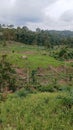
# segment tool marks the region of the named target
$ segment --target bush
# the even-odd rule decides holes
[[[63,103],[67,108],[71,108],[73,104],[73,98],[71,97],[67,97],[69,98],[66,97],[64,98],[63,99]]]
[[[15,91],[16,89],[16,81],[15,72],[12,66],[6,59],[7,55],[5,54],[1,56],[3,57],[2,58],[0,62],[0,92],[4,92],[6,89],[7,88],[10,90]]]
[[[20,90],[16,92],[16,95],[19,97],[25,97],[29,94],[32,93],[32,92],[23,88],[23,89]]]
[[[71,87],[69,86],[59,86],[59,90],[63,92],[70,92],[71,91]]]
[[[73,51],[69,50],[66,46],[65,48],[61,48],[59,51],[53,52],[55,53],[50,55],[57,59],[61,60],[65,60],[72,59],[73,57]]]
[[[44,86],[40,85],[36,87],[37,90],[43,92],[52,92],[59,91],[59,86],[58,85],[50,84],[51,85]]]
[[[71,95],[67,95],[63,97],[62,98],[62,105],[69,109],[70,108],[73,106],[73,96]]]
[[[0,93],[0,102],[3,101],[5,101],[7,98],[7,94],[5,93]]]

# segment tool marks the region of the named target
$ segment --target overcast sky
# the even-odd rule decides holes
[[[39,27],[39,28],[43,29],[56,30],[73,30],[73,0],[0,0],[0,23],[3,24],[3,23],[6,24],[13,24],[17,26],[21,25],[22,26],[28,26],[30,29],[34,30],[34,29]]]

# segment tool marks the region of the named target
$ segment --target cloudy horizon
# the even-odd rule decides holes
[[[72,30],[73,32],[73,1],[71,0],[37,0],[39,1],[35,0],[26,0],[28,1],[24,0],[0,0],[0,24],[14,24],[16,26],[28,26],[31,30],[35,30],[37,28],[52,30]]]

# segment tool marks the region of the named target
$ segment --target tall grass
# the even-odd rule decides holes
[[[22,98],[12,95],[14,96],[9,96],[9,98],[4,103],[0,103],[0,126],[1,130],[10,130],[10,127],[13,130],[73,130],[73,98],[67,93],[39,93],[35,94],[31,94],[26,97]],[[69,107],[69,105],[71,105],[71,107]],[[69,103],[70,101],[70,104]],[[67,106],[68,105],[68,108]]]

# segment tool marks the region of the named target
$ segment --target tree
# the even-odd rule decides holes
[[[36,28],[36,32],[39,33],[41,32],[41,29],[40,28]]]
[[[16,89],[16,85],[15,74],[14,76],[15,72],[12,66],[6,59],[7,55],[5,54],[3,55],[2,56],[0,63],[0,92],[2,92],[8,88],[8,90],[10,90],[15,91]]]

